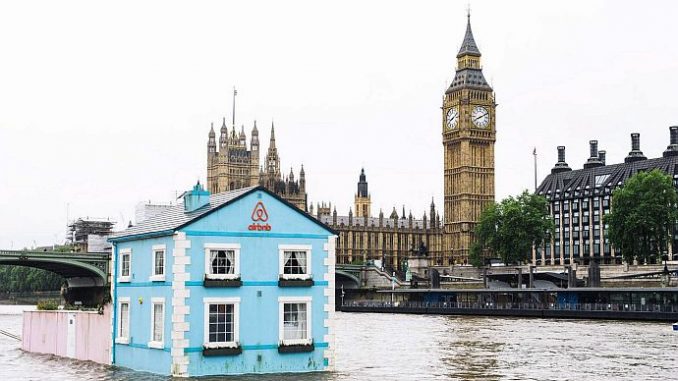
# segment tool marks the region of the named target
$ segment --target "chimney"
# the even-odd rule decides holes
[[[554,166],[551,171],[551,174],[553,174],[567,171],[571,171],[571,169],[568,165],[565,160],[565,146],[559,146],[557,147],[558,155],[558,160],[556,164]]]
[[[670,144],[664,152],[663,155],[665,157],[674,156],[678,155],[678,126],[671,126],[670,129]]]
[[[184,208],[185,212],[192,212],[203,207],[204,206],[209,205],[210,199],[210,193],[203,188],[199,180],[192,190],[185,192],[183,198],[184,204]]]
[[[605,164],[606,166],[606,151],[604,150],[600,150],[598,153],[599,160],[600,160],[604,167]]]
[[[632,149],[628,155],[625,159],[625,163],[629,163],[641,160],[645,160],[646,158],[640,149],[640,133],[631,133]]]
[[[598,156],[598,141],[596,140],[590,140],[589,145],[590,143],[590,156],[586,163],[584,164],[584,168],[591,168],[598,167],[603,165]]]

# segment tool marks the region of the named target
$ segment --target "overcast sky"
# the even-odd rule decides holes
[[[134,205],[141,201],[168,202],[206,175],[206,146],[210,123],[232,118],[232,88],[237,87],[236,124],[244,124],[248,136],[256,118],[263,150],[267,150],[271,121],[275,120],[277,145],[285,174],[305,164],[309,201],[331,201],[345,215],[353,200],[360,168],[365,166],[374,213],[404,206],[420,218],[433,197],[442,208],[443,164],[441,109],[443,93],[454,75],[456,55],[464,35],[467,1],[413,2],[376,1],[172,2],[17,1],[0,3],[0,248],[19,248],[63,242],[67,217],[109,217],[121,227],[134,217]],[[556,145],[566,145],[569,166],[579,169],[588,156],[588,140],[597,138],[610,163],[622,161],[630,149],[630,132],[641,133],[641,148],[648,157],[658,157],[668,144],[670,125],[678,125],[678,2],[667,1],[621,2],[573,1],[472,1],[471,20],[475,37],[482,54],[484,75],[497,92],[496,199],[533,188],[533,146],[538,150],[540,182],[556,161]]]

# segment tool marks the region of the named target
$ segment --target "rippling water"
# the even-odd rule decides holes
[[[228,380],[291,380],[310,381],[369,380],[379,381],[402,380],[571,380],[575,379],[612,380],[678,380],[678,332],[672,332],[670,324],[662,323],[467,317],[337,313],[337,332],[336,371],[332,373],[245,376],[229,377]],[[21,352],[19,343],[0,335],[0,380],[165,380],[169,378],[91,363]],[[0,329],[21,334],[21,318],[16,307],[0,306]],[[217,378],[199,378],[206,381]]]

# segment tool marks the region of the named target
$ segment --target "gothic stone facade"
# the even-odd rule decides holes
[[[555,235],[538,250],[533,251],[532,264],[537,265],[560,265],[576,263],[587,265],[593,260],[603,264],[622,264],[622,256],[620,250],[611,245],[608,236],[608,226],[604,221],[604,216],[611,211],[611,195],[614,189],[623,185],[626,180],[638,172],[659,169],[674,177],[674,186],[678,187],[678,126],[672,126],[670,130],[670,143],[661,158],[647,159],[640,149],[639,133],[631,134],[632,148],[623,163],[606,165],[606,152],[598,149],[598,140],[590,140],[590,157],[584,164],[583,169],[572,170],[565,161],[565,146],[558,146],[558,161],[537,189],[537,194],[545,196],[550,204],[550,214],[555,224]],[[675,230],[670,242],[669,255],[675,253],[674,249],[678,243],[678,230]],[[657,254],[655,259],[660,260],[661,255]]]
[[[305,186],[305,173],[302,165],[300,172],[299,180],[295,181],[293,170],[285,179],[281,173],[280,160],[275,143],[274,127],[272,124],[270,142],[264,165],[260,167],[260,150],[258,129],[255,120],[251,135],[250,149],[247,148],[247,140],[243,125],[239,134],[236,130],[235,125],[229,133],[224,118],[220,132],[219,143],[217,143],[213,124],[208,135],[207,182],[208,190],[213,194],[259,185],[264,186],[300,209],[306,211],[307,197]]]
[[[402,271],[404,261],[418,249],[422,243],[426,246],[432,265],[444,265],[442,249],[442,224],[432,201],[429,219],[425,212],[422,219],[414,219],[411,213],[406,218],[404,209],[400,217],[394,209],[387,219],[381,210],[377,218],[371,216],[370,208],[371,204],[365,173],[362,169],[359,179],[354,205],[358,215],[354,217],[352,208],[346,216],[337,216],[336,208],[330,215],[330,207],[325,204],[318,204],[316,218],[339,233],[336,245],[336,255],[337,263],[344,264],[359,262],[363,263],[372,260],[381,260],[387,270]]]
[[[469,20],[463,42],[457,57],[457,67],[454,79],[444,95],[442,109],[442,134],[444,150],[444,241],[443,250],[448,264],[468,264],[469,249],[474,241],[474,231],[483,209],[494,202],[495,191],[494,176],[495,167],[494,146],[496,133],[495,98],[493,90],[483,76],[480,59],[481,55],[474,40]]]

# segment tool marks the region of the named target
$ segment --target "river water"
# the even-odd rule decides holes
[[[672,332],[670,324],[662,323],[466,317],[346,313],[337,313],[337,330],[336,371],[331,373],[243,376],[229,377],[228,380],[247,381],[299,380],[304,381],[372,380],[377,381],[406,380],[670,380],[678,380],[678,332]],[[19,342],[0,335],[0,380],[166,380],[170,378],[118,368],[50,356],[21,352]],[[21,306],[0,306],[0,329],[21,335]],[[217,378],[200,378],[200,380],[212,380]]]

